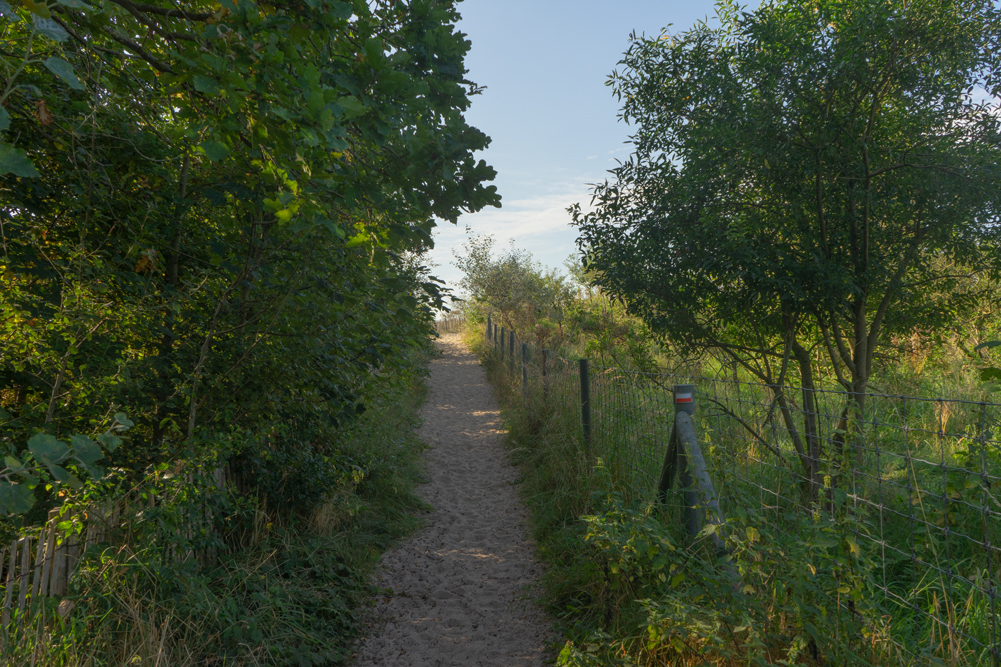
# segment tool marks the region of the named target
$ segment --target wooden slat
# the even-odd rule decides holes
[[[21,557],[21,561],[18,575],[19,583],[18,611],[23,615],[25,608],[29,584],[31,536],[27,535],[22,538]]]
[[[77,533],[73,532],[67,536],[67,564],[66,569],[67,591],[68,593],[68,582],[76,568],[81,556],[80,551],[79,539]]]
[[[48,595],[50,590],[51,566],[54,549],[56,525],[55,521],[50,520],[47,527],[47,536],[43,560],[42,579],[40,594],[43,597]]]
[[[10,622],[10,615],[12,604],[13,584],[16,565],[18,540],[14,540],[8,552],[9,560],[6,585],[6,593],[3,608],[2,615],[0,615],[0,622],[5,630]]]
[[[0,549],[0,587],[6,577],[1,619],[5,628],[10,624],[15,603],[20,611],[19,619],[24,618],[28,600],[36,600],[48,596],[61,596],[67,593],[69,579],[87,548],[98,543],[120,541],[123,528],[135,521],[137,510],[155,507],[161,500],[156,493],[149,493],[145,499],[131,495],[114,501],[88,507],[83,515],[83,525],[80,534],[58,530],[58,524],[68,518],[57,509],[50,512],[46,523],[36,531],[13,541],[8,548]],[[213,512],[207,507],[201,507],[193,512],[177,531],[190,544],[203,529],[212,537],[221,538],[221,534],[213,524]],[[178,561],[193,559],[204,566],[216,562],[222,549],[212,546],[199,549],[178,549],[173,545],[170,557]],[[241,481],[228,464],[200,472],[208,472],[219,490],[229,488],[239,494]],[[182,478],[194,484],[195,470],[187,468]],[[15,583],[19,593],[14,597]]]
[[[56,535],[56,546],[53,557],[51,581],[50,588],[50,595],[55,596],[60,596],[65,595],[66,591],[65,581],[66,582],[65,570],[66,566],[66,548],[64,535]]]
[[[39,536],[36,542],[33,577],[31,585],[31,598],[33,602],[38,599],[39,591],[41,583],[42,573],[42,561],[43,561],[46,527],[44,524],[39,532]]]

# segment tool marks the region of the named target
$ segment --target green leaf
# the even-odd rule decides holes
[[[122,444],[122,439],[115,435],[108,433],[97,436],[97,441],[109,452],[113,452]]]
[[[117,429],[123,431],[128,429],[134,426],[134,422],[129,419],[125,413],[115,413],[114,419],[119,428]]]
[[[978,351],[982,349],[991,349],[995,347],[1001,346],[1001,341],[987,341],[974,347],[974,351]]]
[[[364,244],[369,238],[365,232],[361,232],[352,237],[346,242],[345,247],[349,248],[353,248]]]
[[[32,491],[25,485],[0,481],[0,511],[6,515],[23,514],[32,508],[35,499]]]
[[[0,14],[6,18],[12,23],[16,23],[21,21],[20,17],[7,2],[0,0]]]
[[[85,86],[79,80],[71,64],[57,57],[49,57],[44,62],[45,67],[58,77],[70,85],[70,87],[76,90],[85,90]]]
[[[38,32],[55,41],[62,42],[68,39],[69,36],[65,29],[55,21],[48,18],[44,18],[34,15],[33,18],[34,27]]]
[[[8,112],[0,105],[0,131],[7,130],[9,126],[10,120]]]
[[[15,473],[18,472],[24,468],[23,464],[17,459],[12,456],[4,456],[4,462],[8,469]]]
[[[219,93],[220,87],[218,81],[213,78],[195,75],[192,80],[194,86],[197,91],[210,95],[215,95]]]
[[[92,9],[91,7],[85,3],[80,0],[56,0],[61,5],[75,9],[86,10]]]
[[[1001,368],[993,367],[987,367],[989,368],[982,369],[980,375],[980,379],[983,381],[996,381],[1001,380]]]
[[[353,118],[361,115],[365,113],[367,107],[355,98],[350,96],[343,96],[338,99],[337,102],[345,111],[345,116],[348,118]]]
[[[0,142],[0,175],[11,173],[23,178],[32,178],[39,177],[40,175],[23,150],[17,148],[13,145],[5,142]]]
[[[65,484],[76,490],[78,490],[83,487],[82,482],[77,477],[60,466],[50,466],[50,470],[55,480],[61,484]]]
[[[223,143],[216,141],[205,141],[200,145],[206,155],[211,161],[215,162],[225,159],[229,152],[229,150]]]
[[[56,464],[60,463],[66,459],[70,451],[68,446],[51,435],[41,433],[32,437],[28,442],[28,447],[35,458],[44,463],[51,468]]]
[[[98,460],[103,458],[104,454],[97,443],[87,436],[81,435],[74,435],[69,439],[72,446],[72,456],[88,467],[93,465]]]
[[[352,6],[350,3],[340,2],[329,2],[328,5],[330,15],[335,18],[344,20],[349,19],[353,12]]]

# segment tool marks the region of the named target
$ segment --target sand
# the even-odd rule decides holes
[[[476,358],[463,345],[458,334],[445,334],[437,344],[444,354],[432,361],[429,396],[422,410],[423,425],[418,434],[430,448],[427,453],[430,482],[418,489],[435,510],[427,515],[427,527],[382,556],[374,583],[385,591],[374,602],[373,618],[358,648],[357,666],[412,667],[537,666],[546,662],[546,642],[551,626],[533,600],[538,594],[539,565],[533,560],[533,547],[527,536],[527,514],[515,492],[516,469],[509,465],[501,441],[500,410]]]

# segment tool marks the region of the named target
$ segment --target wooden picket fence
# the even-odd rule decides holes
[[[3,601],[0,613],[0,624],[5,634],[13,621],[23,628],[34,603],[45,597],[62,597],[67,594],[69,581],[83,554],[93,545],[115,542],[119,527],[135,518],[136,514],[143,509],[154,507],[157,499],[155,494],[148,494],[147,499],[140,501],[127,497],[100,506],[76,507],[64,512],[57,508],[50,511],[46,523],[40,527],[32,529],[0,549],[0,595]],[[169,557],[181,561],[195,557],[203,566],[215,562],[219,555],[217,548],[210,548],[197,552],[191,551],[171,553]],[[230,485],[240,490],[239,482],[228,465],[216,469],[211,473],[220,488]],[[199,526],[189,521],[181,531],[181,537],[191,540]],[[64,618],[73,608],[73,602],[65,598],[59,603],[58,612]],[[210,512],[206,511],[202,519],[211,531],[213,523]],[[80,519],[83,529],[71,527],[75,519]],[[194,476],[188,472],[185,479],[190,483]],[[71,528],[58,527],[68,523]]]

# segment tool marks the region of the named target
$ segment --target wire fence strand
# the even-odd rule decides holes
[[[997,435],[1001,421],[1001,404],[987,401],[867,393],[863,397],[838,390],[763,385],[722,374],[716,377],[638,372],[588,363],[590,437],[585,436],[579,361],[520,340],[515,332],[493,324],[481,331],[529,406],[576,419],[577,438],[610,472],[617,485],[639,498],[654,498],[672,425],[672,385],[695,384],[697,407],[696,428],[724,518],[750,505],[769,520],[769,527],[794,540],[805,540],[812,521],[823,515],[847,529],[858,548],[876,563],[869,590],[879,599],[866,600],[881,631],[888,635],[899,656],[912,664],[1001,665],[1001,643],[998,577],[1001,564],[1001,443]],[[841,598],[832,601],[840,614],[859,614]]]

